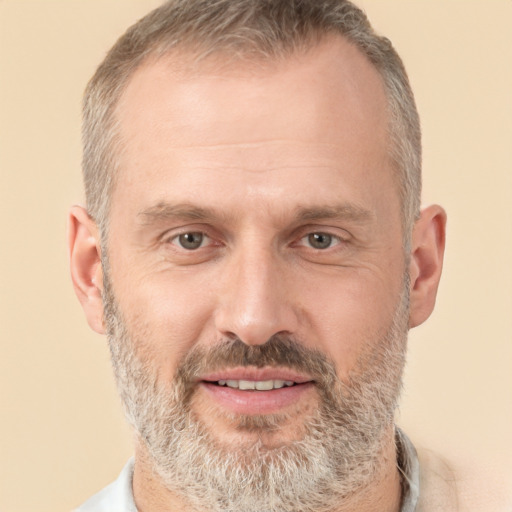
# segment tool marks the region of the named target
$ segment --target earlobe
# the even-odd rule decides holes
[[[446,223],[446,214],[442,207],[435,204],[422,210],[419,218],[416,222],[413,230],[409,271],[410,279],[410,313],[409,324],[411,328],[420,325],[429,317],[433,310],[435,304],[438,286],[442,270],[445,245]]]
[[[68,221],[68,243],[71,275],[75,292],[85,312],[90,327],[100,334],[104,334],[102,292],[102,276],[100,236],[96,225],[85,209],[79,206],[74,206],[70,211]]]

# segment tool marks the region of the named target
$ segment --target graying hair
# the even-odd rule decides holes
[[[120,148],[116,115],[116,106],[127,84],[137,68],[151,56],[162,55],[175,50],[186,50],[198,58],[220,52],[248,58],[275,59],[311,47],[323,37],[332,34],[340,34],[357,47],[373,64],[381,75],[388,100],[390,145],[390,159],[395,169],[400,195],[406,247],[411,228],[419,212],[421,188],[421,137],[419,119],[412,91],[402,62],[389,40],[376,34],[363,11],[347,0],[169,0],[130,27],[111,49],[88,84],[83,101],[83,171],[88,211],[98,225],[104,237],[107,230],[111,195],[119,172],[118,159]]]

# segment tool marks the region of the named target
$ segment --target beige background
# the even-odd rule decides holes
[[[68,511],[115,477],[131,452],[129,434],[121,414],[110,373],[105,340],[89,331],[68,279],[65,239],[65,217],[70,204],[81,201],[79,124],[81,91],[94,68],[122,30],[156,4],[155,0],[0,0],[0,418],[0,512]],[[445,272],[436,311],[428,323],[412,332],[400,422],[419,443],[443,450],[512,461],[512,0],[366,0],[361,1],[377,28],[393,40],[407,65],[423,120],[425,155],[425,202],[440,202],[450,214]]]

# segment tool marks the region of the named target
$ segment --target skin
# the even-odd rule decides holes
[[[421,324],[432,312],[443,260],[445,215],[439,206],[426,207],[414,227],[410,255],[404,254],[402,221],[394,171],[389,164],[386,101],[381,80],[376,70],[353,46],[337,36],[306,52],[279,62],[221,66],[221,57],[178,75],[173,70],[173,57],[148,62],[134,74],[117,108],[124,143],[120,166],[122,170],[113,194],[108,245],[112,284],[120,307],[131,331],[147,341],[137,349],[161,382],[170,382],[181,358],[195,345],[209,346],[234,336],[251,345],[262,344],[277,333],[292,335],[306,346],[321,351],[334,361],[339,378],[346,382],[362,356],[389,326],[402,291],[404,272],[410,273],[410,327]],[[102,277],[99,236],[96,226],[80,206],[71,210],[69,237],[73,281],[91,327],[103,334]],[[259,434],[234,430],[231,414],[238,412],[234,395],[223,401],[198,382],[193,404],[194,411],[221,442],[248,442]],[[385,469],[365,495],[353,497],[359,511],[398,511],[400,493],[392,430],[387,432],[384,453]],[[186,505],[159,485],[142,443],[136,449],[134,492],[139,510],[186,510]],[[300,425],[318,404],[316,388],[311,384],[294,399],[272,406],[288,418],[278,432],[262,433],[268,446],[286,443],[300,436]],[[203,245],[194,251],[180,247],[179,234],[205,233]],[[242,412],[265,412],[265,406],[254,393],[248,395]],[[322,250],[312,246],[310,234],[328,234],[332,243]]]

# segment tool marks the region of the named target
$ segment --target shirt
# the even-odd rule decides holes
[[[117,480],[92,497],[74,512],[137,512],[133,496],[132,485],[134,459],[131,458],[121,472]],[[419,493],[419,481],[420,477],[419,462],[416,450],[410,440],[401,430],[397,428],[396,437],[398,468],[402,476],[402,504],[400,512],[416,512]]]

